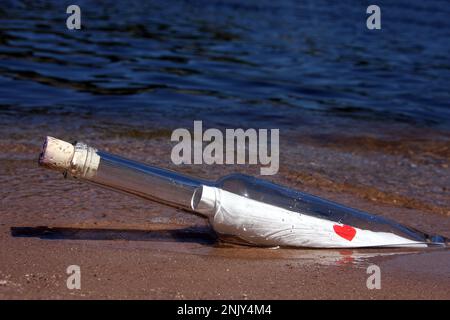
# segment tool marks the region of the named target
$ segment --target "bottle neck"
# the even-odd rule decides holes
[[[66,171],[67,175],[86,180],[98,185],[144,198],[182,209],[192,211],[191,203],[195,190],[202,185],[206,185],[211,184],[209,182],[182,175],[170,170],[163,169],[143,164],[91,148],[82,143],[77,143],[70,168]]]

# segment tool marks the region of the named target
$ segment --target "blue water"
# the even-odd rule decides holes
[[[375,1],[381,8],[382,30],[367,30],[366,25],[366,8],[372,1],[342,1],[326,0],[291,1],[243,0],[220,1],[207,0],[181,1],[2,1],[0,5],[0,107],[1,125],[15,124],[19,119],[41,126],[43,131],[53,119],[69,118],[71,123],[95,121],[106,126],[120,123],[131,127],[148,126],[159,127],[189,124],[195,119],[219,126],[259,126],[295,128],[302,125],[338,122],[394,125],[402,123],[428,128],[450,129],[450,7],[448,1],[438,0],[418,1]],[[66,28],[66,6],[77,3],[82,10],[82,30],[72,31]]]

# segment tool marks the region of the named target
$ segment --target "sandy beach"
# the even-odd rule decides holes
[[[269,249],[230,245],[218,242],[214,233],[200,217],[77,181],[64,179],[60,174],[38,167],[37,162],[40,146],[37,138],[27,142],[11,143],[2,139],[1,146],[3,156],[0,175],[4,186],[1,190],[0,251],[0,299],[105,298],[136,299],[406,299],[449,299],[450,269],[448,249],[375,249],[345,250]],[[391,146],[379,137],[378,148],[365,144],[360,147],[347,144],[342,148],[315,143],[313,138],[293,136],[283,141],[296,140],[300,146],[283,156],[281,170],[275,181],[354,207],[391,218],[424,231],[449,236],[450,225],[448,211],[449,201],[445,185],[448,174],[448,159],[431,152],[429,159],[421,159],[407,143],[393,152],[385,152]],[[99,148],[142,161],[163,166],[162,161],[171,154],[164,135],[153,139],[128,139],[97,143]],[[186,173],[211,179],[236,170],[252,173],[258,168],[234,166],[211,169],[207,166],[173,167]],[[66,285],[68,265],[79,265],[81,269],[81,290],[69,290]],[[381,289],[368,290],[367,285],[367,267],[374,264],[381,269]],[[343,166],[351,166],[353,170],[342,170]],[[352,163],[345,162],[350,153]],[[9,151],[14,160],[6,159]]]

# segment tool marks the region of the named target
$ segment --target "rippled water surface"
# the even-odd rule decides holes
[[[128,131],[134,128],[174,126],[182,123],[189,125],[196,118],[218,126],[266,126],[284,128],[295,128],[302,125],[326,125],[330,123],[359,123],[363,122],[404,123],[448,129],[450,122],[450,19],[450,8],[447,1],[377,1],[382,10],[382,30],[367,30],[366,23],[368,2],[342,1],[198,1],[76,1],[82,12],[82,31],[69,31],[65,25],[67,1],[3,1],[0,6],[0,113],[2,126],[15,124],[19,118],[51,130],[53,122],[70,117],[70,126],[81,127],[93,118],[97,126],[110,130],[114,126],[126,125]]]

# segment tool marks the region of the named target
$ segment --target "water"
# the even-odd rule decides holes
[[[237,1],[109,1],[105,2],[77,1],[82,10],[82,31],[68,31],[65,24],[67,1],[4,1],[0,7],[0,126],[9,126],[19,121],[33,127],[39,126],[39,133],[54,130],[56,123],[66,128],[97,129],[138,135],[146,128],[162,128],[191,125],[194,119],[202,120],[211,126],[228,127],[265,127],[293,129],[338,124],[345,127],[375,125],[394,126],[405,123],[414,127],[450,129],[450,40],[450,9],[446,1],[377,1],[382,11],[382,30],[367,30],[365,11],[370,1]],[[11,135],[14,130],[10,129],[4,134]]]

